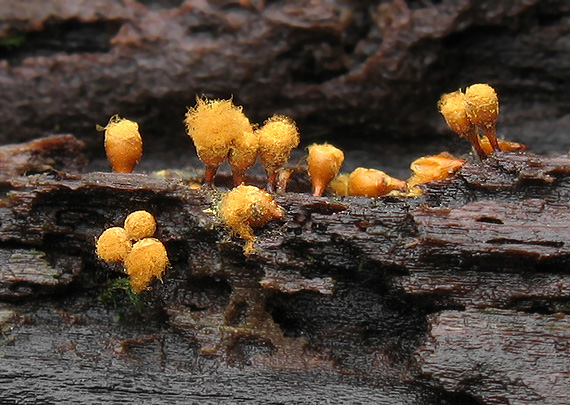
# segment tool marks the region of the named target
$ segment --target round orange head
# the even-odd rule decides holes
[[[247,254],[253,250],[254,235],[252,228],[265,226],[271,220],[284,217],[284,211],[274,200],[270,194],[254,186],[240,185],[228,192],[222,201],[220,206],[219,213],[224,223],[230,227],[236,233],[241,237],[246,240],[246,245],[243,252]]]
[[[308,156],[307,160],[308,166],[308,172],[313,184],[313,194],[316,196],[321,196],[325,189],[332,179],[336,177],[344,161],[344,153],[339,149],[327,143],[323,144],[313,144],[308,147]]]
[[[99,258],[107,262],[121,262],[126,258],[132,247],[132,243],[125,229],[118,227],[113,227],[104,231],[97,240],[96,247],[96,253]]]
[[[130,276],[130,282],[135,292],[139,293],[148,287],[148,286],[154,278],[161,278],[169,262],[166,249],[160,241],[154,238],[145,238],[135,243],[126,258],[124,264],[126,273]]]
[[[285,116],[275,115],[268,119],[258,131],[259,137],[259,152],[262,165],[268,170],[276,170],[282,167],[287,161],[292,150],[298,146],[300,139],[299,132],[295,123],[291,118]]]
[[[185,117],[185,123],[187,132],[193,141],[197,150],[198,156],[206,166],[217,167],[226,160],[232,144],[235,138],[246,132],[252,132],[252,127],[248,119],[243,112],[241,107],[235,106],[231,100],[211,100],[204,98],[198,98],[196,106],[188,110]]]
[[[237,186],[241,183],[243,173],[253,166],[258,156],[259,144],[259,137],[257,133],[253,131],[243,133],[239,136],[236,136],[233,141],[229,153],[228,160],[234,174],[235,178],[237,174]]]
[[[130,238],[136,240],[148,237],[152,237],[156,230],[156,221],[153,215],[147,211],[142,210],[136,211],[128,215],[125,221],[124,226],[125,229]]]
[[[139,132],[138,124],[132,121],[113,116],[105,128],[105,146],[106,154],[114,172],[130,173],[140,160],[142,153],[142,139]]]
[[[466,113],[472,123],[477,126],[483,128],[494,128],[499,114],[499,104],[497,95],[494,89],[487,84],[474,84],[466,89],[465,95],[466,107]]]
[[[451,129],[460,135],[464,136],[471,130],[473,126],[468,117],[466,110],[466,106],[465,95],[459,90],[455,92],[446,94],[441,97],[438,103],[438,109]]]

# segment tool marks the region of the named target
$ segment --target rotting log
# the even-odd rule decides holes
[[[79,142],[71,136],[58,136],[0,149],[0,258],[0,324],[3,334],[0,368],[0,398],[8,404],[32,400],[47,402],[87,402],[132,401],[230,403],[239,401],[311,403],[354,402],[399,404],[480,403],[567,403],[570,355],[567,349],[570,296],[570,156],[497,153],[481,163],[467,163],[452,179],[428,183],[421,198],[312,197],[303,187],[307,180],[296,171],[291,180],[293,191],[275,197],[287,216],[257,231],[256,250],[250,258],[242,255],[243,242],[221,224],[215,213],[221,192],[192,188],[193,177],[161,177],[151,174],[83,173]],[[154,212],[158,223],[157,237],[167,246],[171,264],[161,283],[157,281],[136,300],[125,291],[120,267],[99,262],[94,253],[95,238],[107,227],[121,225],[128,212],[141,208]],[[260,185],[262,178],[249,178]]]

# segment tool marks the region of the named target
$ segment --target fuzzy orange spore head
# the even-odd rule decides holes
[[[217,167],[226,160],[232,143],[236,136],[240,136],[245,132],[252,132],[252,127],[250,122],[243,112],[241,107],[235,106],[231,100],[212,100],[204,98],[198,98],[196,106],[188,110],[185,117],[185,123],[187,132],[193,141],[199,157],[206,166]]]
[[[499,104],[497,95],[494,89],[487,84],[480,84],[482,83],[469,86],[465,92],[466,112],[469,119],[476,126],[487,129],[490,128],[494,128],[499,114]]]
[[[125,229],[118,227],[113,227],[104,231],[97,240],[96,247],[96,253],[99,258],[110,263],[120,262],[124,260],[132,249],[132,243]]]
[[[331,181],[338,173],[344,161],[344,153],[339,149],[327,143],[323,144],[313,144],[308,147],[308,156],[307,160],[308,166],[308,172],[312,182],[314,196],[321,196],[328,185]]]
[[[463,137],[469,141],[481,159],[487,157],[480,145],[478,132],[476,127],[470,119],[467,113],[467,106],[465,94],[459,90],[454,92],[442,95],[438,103],[438,109],[445,119],[450,128],[462,137]]]
[[[359,167],[350,174],[348,181],[348,195],[372,197],[385,195],[394,190],[407,191],[407,186],[406,182],[394,178],[379,170]]]
[[[153,236],[156,230],[156,221],[154,217],[151,213],[143,210],[139,210],[131,213],[127,217],[124,224],[124,228],[131,239],[135,239],[136,240]]]
[[[257,132],[251,131],[242,133],[240,136],[236,136],[233,141],[229,153],[228,160],[234,174],[234,179],[236,179],[236,186],[240,184],[243,179],[243,173],[253,166],[257,158],[259,151],[259,136]]]
[[[106,154],[114,172],[127,173],[131,173],[142,157],[142,139],[139,132],[139,128],[137,123],[126,119],[122,119],[117,115],[112,117],[106,127],[102,128],[98,126],[98,128],[105,131],[105,138],[104,143]]]
[[[501,150],[509,152],[515,152],[519,151],[521,152],[526,150],[526,145],[520,143],[503,140],[499,139],[498,144]],[[483,150],[488,154],[493,153],[493,148],[487,137],[484,136],[480,138],[480,143]]]
[[[288,117],[280,115],[275,115],[265,121],[262,127],[258,129],[259,139],[259,150],[261,162],[264,167],[267,171],[274,171],[284,166],[288,159],[292,150],[298,146],[300,140],[298,128],[293,120]]]
[[[242,238],[246,240],[244,248],[244,254],[250,254],[253,250],[253,244],[255,239],[252,228],[257,227],[262,227],[272,220],[284,217],[284,211],[274,200],[270,194],[254,186],[239,185],[226,194],[220,205],[219,213],[223,222]]]
[[[454,158],[450,153],[443,152],[437,155],[427,156],[417,159],[411,163],[410,168],[413,173],[408,181],[408,185],[410,188],[423,183],[436,180],[442,180],[451,176],[465,164],[466,160]]]
[[[129,275],[131,285],[136,293],[140,293],[147,288],[154,278],[161,278],[165,270],[169,263],[167,252],[165,246],[158,240],[154,238],[144,238],[135,243],[124,261],[125,272]]]
[[[472,129],[473,125],[469,119],[466,110],[466,106],[465,95],[459,90],[454,92],[442,95],[438,103],[438,109],[451,129],[460,135],[465,137]]]

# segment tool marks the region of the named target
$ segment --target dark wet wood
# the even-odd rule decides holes
[[[2,165],[27,169],[0,172],[0,235],[0,322],[3,334],[0,374],[1,399],[18,403],[26,400],[107,402],[125,400],[169,402],[198,401],[224,403],[240,401],[319,403],[326,401],[409,404],[526,402],[539,398],[543,403],[564,403],[570,354],[560,346],[568,337],[566,315],[570,310],[570,157],[499,153],[480,163],[469,163],[450,180],[429,183],[420,198],[312,197],[309,189],[275,196],[287,217],[256,231],[256,251],[248,259],[242,254],[243,241],[231,235],[215,214],[222,190],[194,189],[191,178],[162,178],[151,174],[81,173],[82,156],[74,151],[75,159],[56,159],[52,153],[29,153],[59,143],[58,150],[66,156],[78,146],[69,136],[0,148]],[[127,214],[137,208],[154,212],[158,223],[157,237],[166,244],[171,263],[161,283],[157,281],[135,303],[121,287],[121,266],[102,263],[94,254],[95,238],[107,227],[121,225]],[[307,184],[295,170],[291,184]],[[540,341],[535,347],[524,339],[538,336]],[[251,179],[262,186],[263,177]]]
[[[570,336],[570,319],[563,314],[546,315],[523,313],[510,310],[467,310],[465,311],[444,311],[430,317],[430,329],[427,340],[419,352],[419,360],[423,372],[435,379],[450,391],[462,390],[471,393],[487,404],[503,404],[507,403],[528,404],[567,404],[569,399],[568,384],[570,377],[570,366],[568,355]]]

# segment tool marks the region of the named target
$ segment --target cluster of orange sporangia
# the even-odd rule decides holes
[[[232,100],[211,100],[199,98],[196,106],[188,111],[185,122],[188,133],[193,140],[200,158],[206,166],[206,185],[211,186],[215,172],[221,163],[228,160],[232,168],[235,186],[243,183],[245,171],[254,164],[258,155],[268,177],[267,190],[273,191],[280,171],[286,163],[291,152],[299,143],[299,134],[295,124],[289,117],[277,116],[268,119],[262,127],[253,126],[240,107],[234,106]],[[308,172],[313,185],[313,195],[321,196],[330,184],[330,191],[335,194],[373,197],[385,195],[392,192],[402,195],[415,196],[420,192],[416,185],[433,180],[441,180],[454,174],[465,162],[446,153],[421,158],[411,164],[413,175],[406,181],[396,179],[377,169],[358,168],[351,173],[338,175],[344,160],[344,153],[335,146],[326,143],[309,145],[307,162]],[[524,146],[511,142],[497,140],[495,128],[498,111],[498,101],[495,91],[487,84],[475,84],[464,92],[459,91],[442,96],[438,106],[447,122],[456,132],[470,140],[479,156],[484,157],[496,150],[524,150]],[[479,137],[478,128],[486,135]]]
[[[291,118],[281,115],[275,115],[265,121],[263,125],[253,125],[244,113],[242,107],[234,105],[232,100],[215,100],[204,98],[198,98],[195,107],[188,109],[184,120],[187,132],[193,141],[199,157],[205,166],[205,186],[212,187],[217,168],[226,161],[231,165],[235,188],[224,197],[219,207],[220,218],[236,233],[246,241],[244,253],[249,254],[253,251],[254,237],[253,228],[263,226],[270,220],[283,218],[284,210],[277,205],[270,194],[255,187],[243,185],[245,172],[254,165],[258,158],[267,173],[267,190],[273,192],[279,179],[285,183],[288,171],[283,169],[287,162],[291,152],[299,143],[299,130]],[[322,196],[327,188],[332,194],[373,197],[389,194],[412,197],[423,193],[417,185],[451,177],[466,162],[445,152],[435,155],[422,157],[412,162],[410,168],[413,174],[405,181],[394,178],[377,169],[359,167],[351,173],[339,174],[345,155],[338,147],[326,143],[309,145],[308,149],[307,168],[312,184],[313,196]],[[498,100],[495,90],[487,84],[474,84],[466,89],[443,95],[438,104],[439,110],[450,127],[461,136],[470,141],[480,158],[484,158],[495,150],[518,151],[525,149],[524,145],[497,139],[495,128],[499,110]],[[131,172],[142,154],[142,143],[136,123],[115,116],[111,119],[105,129],[105,147],[109,160],[115,172]],[[131,265],[126,252],[137,252],[136,245],[130,248],[127,243],[122,242],[108,247],[109,261],[124,261],[128,273]],[[134,237],[112,227],[115,239],[130,240]],[[165,255],[164,266],[169,262]],[[484,134],[480,138],[479,129]]]
[[[212,100],[198,97],[196,106],[188,110],[185,117],[186,131],[193,141],[199,157],[206,167],[205,184],[211,188],[218,167],[227,160],[231,166],[235,187],[243,183],[245,171],[252,167],[259,156],[262,165],[267,173],[267,188],[273,192],[277,181],[277,173],[286,163],[292,150],[299,145],[299,132],[295,123],[291,118],[280,115],[275,115],[265,121],[261,127],[252,125],[240,106],[235,106],[231,100]]]
[[[199,157],[206,167],[205,184],[211,187],[217,168],[227,159],[232,169],[235,187],[242,184],[244,179],[244,173],[254,164],[258,157],[267,174],[267,190],[274,191],[278,176],[287,162],[291,152],[299,143],[299,132],[295,123],[291,118],[280,115],[274,115],[261,126],[253,126],[244,113],[242,108],[233,104],[232,100],[211,100],[198,97],[196,106],[188,110],[185,119],[187,132],[194,142]],[[313,184],[313,195],[321,196],[330,182],[337,176],[344,160],[344,152],[332,145],[325,143],[308,146],[308,172]],[[404,182],[399,182],[377,170],[361,168],[352,175],[350,195],[374,196],[383,195],[395,189],[402,190]]]
[[[497,139],[496,130],[496,124],[499,112],[499,104],[496,92],[490,85],[479,83],[467,87],[465,92],[458,90],[454,92],[442,95],[438,105],[439,110],[452,130],[469,141],[480,158],[483,159],[495,151],[523,151],[527,148],[521,144]],[[479,130],[483,133],[483,137],[479,137]]]
[[[169,262],[166,249],[160,241],[153,237],[156,230],[156,221],[153,215],[146,211],[141,210],[133,212],[127,216],[123,227],[113,227],[104,231],[97,240],[96,247],[96,252],[99,258],[107,262],[114,263],[122,262],[125,273],[129,275],[129,280],[134,292],[139,293],[148,288],[154,278],[161,278]]]

